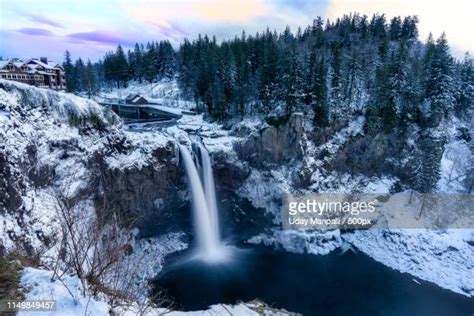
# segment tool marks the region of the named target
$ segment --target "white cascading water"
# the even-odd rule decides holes
[[[202,162],[202,168],[204,181],[204,187],[190,152],[187,147],[183,145],[179,145],[181,155],[189,181],[189,185],[192,195],[192,202],[195,224],[195,230],[198,246],[197,258],[198,257],[206,261],[218,261],[222,260],[225,252],[220,240],[219,233],[218,219],[212,170],[208,153],[202,144],[199,144]]]
[[[209,214],[212,226],[214,231],[213,234],[217,236],[218,239],[220,239],[219,232],[219,226],[217,205],[215,192],[215,188],[212,168],[209,154],[207,150],[204,145],[198,142],[197,144],[200,152],[201,160],[201,171],[203,183],[204,191],[206,197],[207,205],[209,209]]]

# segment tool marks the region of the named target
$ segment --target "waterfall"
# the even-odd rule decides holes
[[[201,157],[201,168],[203,181],[201,181],[198,170],[190,152],[187,147],[183,145],[179,145],[180,151],[187,176],[188,176],[190,190],[192,194],[192,205],[194,214],[195,230],[198,247],[198,256],[204,260],[209,261],[215,261],[221,259],[223,255],[222,246],[220,241],[218,219],[214,184],[211,164],[208,152],[202,144],[198,143],[199,152]]]
[[[199,149],[201,160],[201,171],[205,195],[209,212],[210,219],[212,227],[214,231],[213,233],[219,238],[219,230],[218,213],[216,200],[215,189],[213,174],[209,153],[206,149],[201,143],[197,143]]]

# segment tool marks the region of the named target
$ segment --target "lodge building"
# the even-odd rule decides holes
[[[66,86],[66,79],[64,70],[62,66],[56,62],[50,61],[45,57],[39,58],[41,59],[33,58],[24,61],[17,59],[0,60],[0,78],[3,79],[16,81],[32,85],[39,87],[48,88],[56,90],[65,90]]]

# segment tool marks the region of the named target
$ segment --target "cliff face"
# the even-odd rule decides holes
[[[183,172],[179,165],[179,160],[174,143],[170,142],[164,147],[158,146],[150,149],[149,157],[140,166],[134,163],[126,165],[114,165],[105,155],[98,155],[90,164],[95,173],[90,186],[97,208],[104,205],[118,213],[125,220],[132,220],[139,229],[142,236],[156,235],[172,231],[179,231],[189,227],[179,226],[183,223],[187,224],[187,218],[191,214],[187,214],[187,204],[185,196],[187,188]],[[133,155],[133,150],[121,155]]]
[[[243,140],[234,144],[234,149],[237,153],[239,159],[245,161],[258,168],[270,164],[282,165],[294,160],[301,159],[303,153],[301,141],[303,134],[303,115],[300,113],[295,113],[288,118],[288,120],[279,125],[271,125],[264,123],[255,130],[248,130],[248,127],[242,126],[235,128],[233,132],[236,135],[245,136]]]
[[[123,130],[119,118],[94,102],[70,95],[1,80],[0,85],[0,215],[2,219],[0,226],[0,237],[3,253],[17,248],[31,255],[36,253],[45,245],[54,241],[59,224],[55,215],[57,208],[57,201],[59,194],[71,200],[90,201],[97,210],[112,210],[123,220],[134,224],[150,234],[170,231],[172,219],[185,217],[172,214],[186,205],[185,188],[186,184],[178,164],[179,159],[171,136],[164,136],[160,133],[130,133]]]

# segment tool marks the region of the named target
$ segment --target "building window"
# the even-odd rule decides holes
[[[6,78],[6,75],[2,75],[2,78]]]

